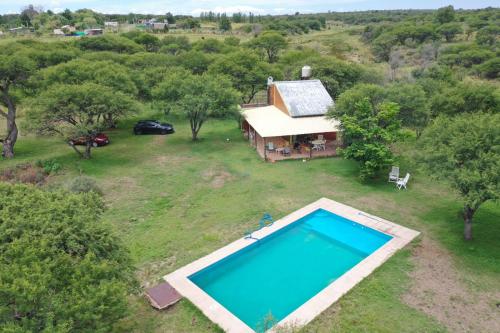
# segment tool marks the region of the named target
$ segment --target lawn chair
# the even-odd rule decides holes
[[[410,177],[410,175],[408,172],[404,178],[402,178],[398,179],[396,183],[397,188],[400,189],[404,187],[405,189],[407,188],[406,186]]]
[[[319,134],[317,138],[317,140],[324,140],[324,135],[323,134]]]
[[[391,172],[389,174],[389,182],[397,182],[399,179],[399,167],[393,166],[392,167]]]
[[[273,142],[269,142],[267,145],[267,150],[270,152],[274,152],[275,150],[274,144]]]

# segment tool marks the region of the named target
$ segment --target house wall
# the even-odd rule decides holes
[[[268,101],[270,105],[273,105],[283,112],[287,115],[290,116],[286,106],[278,90],[274,84],[269,87],[269,101]]]

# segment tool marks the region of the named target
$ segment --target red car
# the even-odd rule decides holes
[[[102,146],[109,144],[110,141],[108,137],[103,133],[98,133],[94,139],[93,144],[92,142],[93,147],[97,147]],[[84,137],[80,137],[75,139],[70,140],[70,143],[74,145],[85,145],[86,143],[85,139]]]

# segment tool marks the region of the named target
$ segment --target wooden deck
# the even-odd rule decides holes
[[[264,150],[261,146],[257,150],[260,156],[263,158],[267,157],[267,160],[272,162],[284,160],[295,159],[307,159],[321,157],[332,157],[337,155],[337,151],[338,145],[336,142],[332,141],[329,142],[327,141],[325,150],[321,150],[317,151],[315,150],[309,151],[303,148],[299,152],[295,150],[291,149],[291,154],[286,156],[278,152],[273,152],[267,151],[266,156],[264,154]]]

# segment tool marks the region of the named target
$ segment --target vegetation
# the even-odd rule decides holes
[[[474,215],[482,204],[489,200],[497,200],[500,196],[500,137],[500,113],[494,115],[480,114],[464,114],[451,119],[440,117],[426,130],[421,142],[422,148],[421,158],[433,176],[449,180],[454,189],[461,195],[464,201],[463,217],[464,221],[464,237],[467,241],[472,239],[472,221]]]
[[[230,81],[224,77],[207,74],[200,76],[188,74],[182,77],[177,77],[177,80],[166,81],[159,85],[154,93],[155,97],[164,102],[173,104],[173,109],[186,117],[189,121],[191,129],[192,139],[195,142],[198,138],[198,134],[203,124],[210,118],[223,118],[229,116],[235,116],[237,113],[238,92],[232,89]]]
[[[103,205],[99,197],[92,193],[79,195],[71,194],[60,191],[48,192],[24,185],[8,185],[1,183],[0,188],[0,200],[2,207],[0,214],[0,274],[2,302],[0,306],[0,329],[5,332],[24,331],[83,332],[90,330],[98,332],[108,332],[113,328],[118,320],[126,315],[127,307],[127,296],[133,288],[133,268],[128,254],[108,226],[99,221],[103,210]]]
[[[128,247],[142,286],[154,284],[164,275],[242,236],[265,210],[278,218],[324,195],[423,232],[422,241],[396,255],[304,330],[426,332],[455,331],[451,322],[435,320],[432,289],[420,300],[426,311],[406,302],[408,288],[420,282],[410,272],[420,274],[418,262],[432,240],[440,257],[446,254],[457,275],[445,281],[466,281],[466,300],[454,299],[450,314],[461,304],[474,314],[470,331],[489,331],[478,317],[496,312],[494,296],[499,289],[498,230],[498,120],[500,97],[498,82],[498,9],[458,10],[448,7],[440,10],[378,11],[268,16],[240,13],[230,16],[206,12],[199,18],[176,15],[106,15],[87,10],[50,13],[32,6],[19,15],[0,15],[2,30],[24,24],[28,30],[23,38],[4,36],[0,41],[0,84],[9,86],[9,94],[2,94],[0,125],[3,139],[19,127],[19,140],[15,141],[15,158],[0,159],[0,180],[36,184],[38,189],[1,184],[3,193],[18,193],[0,204],[15,202],[23,213],[14,222],[0,219],[1,223],[21,223],[9,228],[37,242],[7,251],[20,251],[19,261],[12,261],[0,247],[0,295],[19,296],[26,320],[14,320],[10,302],[0,313],[1,331],[34,330],[34,323],[46,331],[130,331],[215,332],[221,331],[186,300],[165,313],[152,312],[143,299],[129,294],[132,271],[127,260],[105,263],[102,257],[91,258],[93,267],[82,273],[87,257],[75,256],[76,265],[56,271],[35,269],[60,262],[64,248],[47,246],[54,240],[70,239],[68,250],[85,243],[114,257]],[[337,104],[330,114],[342,121],[345,159],[320,159],[304,162],[263,163],[245,141],[236,125],[238,103],[257,103],[265,94],[267,77],[296,81],[303,65],[311,65],[314,79],[320,79]],[[79,159],[66,146],[69,137],[84,136],[88,142],[103,129],[113,144],[92,151],[92,159]],[[48,37],[52,29],[68,23],[79,29],[100,27],[108,20],[120,22],[119,30],[85,38]],[[138,119],[157,119],[174,123],[176,134],[167,137],[132,136],[132,126]],[[408,191],[397,191],[385,179],[392,163],[412,173]],[[40,284],[64,281],[58,274],[76,275],[83,278],[60,289],[48,302]],[[154,18],[177,24],[176,30],[151,32],[137,20]],[[40,303],[27,298],[28,291],[19,291],[20,273],[36,288]],[[474,218],[474,238],[463,241],[460,212],[464,215],[467,232]],[[59,214],[53,228],[70,231],[59,237],[47,223],[52,214]],[[15,127],[5,119],[10,114],[5,95],[14,103]],[[112,237],[106,223],[110,223],[125,246]],[[46,214],[41,223],[25,216]],[[70,293],[78,300],[63,309]],[[28,306],[52,305],[32,313]],[[40,281],[29,280],[28,272],[33,270]],[[6,263],[15,265],[11,276]],[[487,297],[487,303],[479,304],[475,301]],[[57,208],[42,212],[41,206]],[[90,237],[105,234],[95,242]],[[102,199],[109,210],[102,211]],[[44,251],[34,253],[35,245]],[[95,297],[90,293],[104,291]]]
[[[360,178],[365,180],[368,178],[372,178],[381,170],[385,169],[393,163],[393,156],[391,151],[389,145],[398,139],[400,126],[397,116],[399,109],[398,104],[387,102],[379,103],[375,107],[367,97],[360,100],[350,101],[343,100],[344,103],[352,103],[352,108],[337,107],[330,112],[330,116],[340,120],[342,136],[348,146],[342,150],[342,154],[345,158],[354,160],[360,162]]]

